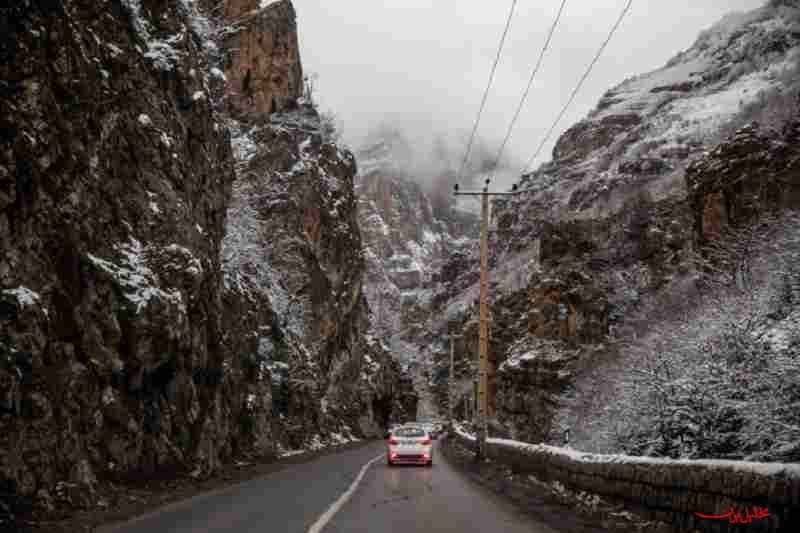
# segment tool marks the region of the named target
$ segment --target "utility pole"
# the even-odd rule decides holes
[[[381,342],[385,333],[382,320],[383,318],[383,292],[381,287],[378,292],[378,305],[377,322],[377,326],[376,330],[378,330],[381,336]]]
[[[455,379],[454,372],[454,337],[451,330],[450,339],[450,360],[449,387],[449,396],[448,400],[449,410],[449,416],[451,427],[455,427],[453,403],[454,403],[454,383]]]
[[[489,196],[517,195],[515,184],[512,189],[515,192],[489,192],[488,188],[490,181],[487,177],[483,190],[479,192],[459,192],[459,184],[454,184],[454,195],[459,196],[481,196],[480,251],[479,317],[478,375],[477,438],[478,444],[476,459],[480,460],[486,456],[486,440],[488,436],[488,408],[489,402],[488,381],[488,257],[489,201]]]
[[[470,420],[470,404],[472,400],[471,386],[467,388],[467,392],[459,394],[459,398],[463,403],[462,414],[464,420]]]
[[[470,420],[473,420],[474,425],[477,426],[478,397],[478,384],[477,373],[473,380],[470,399],[471,401],[471,415]]]
[[[450,422],[452,427],[455,427],[454,405],[456,401],[455,382],[454,357],[455,347],[455,340],[461,337],[458,335],[454,334],[455,326],[451,324],[450,339],[450,376],[448,386],[449,384],[449,408]]]
[[[488,430],[488,328],[487,311],[488,245],[489,202],[488,195],[485,190],[481,197],[480,253],[479,313],[479,355],[478,378],[478,426],[479,458],[485,457],[485,446]]]

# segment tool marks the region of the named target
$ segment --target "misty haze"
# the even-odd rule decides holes
[[[0,533],[309,532],[789,532],[800,531],[800,5],[799,0],[561,0],[326,2],[306,0],[19,0],[0,7]]]

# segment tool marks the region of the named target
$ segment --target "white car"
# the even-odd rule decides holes
[[[391,433],[388,441],[387,460],[387,465],[392,466],[398,464],[421,464],[431,467],[433,462],[433,445],[430,436],[424,429],[417,427],[410,427],[406,426],[397,429]]]

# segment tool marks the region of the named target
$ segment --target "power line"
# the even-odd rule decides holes
[[[505,148],[513,131],[513,129],[520,115],[533,83],[534,79],[540,68],[545,54],[548,49],[555,30],[562,16],[567,0],[562,1],[555,19],[550,29],[543,47],[540,53],[536,64],[531,74],[526,88],[523,93],[513,118],[509,126],[505,137],[498,151],[493,168],[497,168]]]
[[[574,100],[577,94],[610,41],[616,31],[621,24],[631,7],[633,0],[628,0],[627,4],[612,28],[607,38],[602,44],[594,58],[572,92],[566,104],[561,110],[557,117],[550,127],[546,135],[539,145],[536,151],[526,164],[523,173],[528,170],[532,163],[540,153],[546,143],[549,139],[557,125],[563,117],[567,110]]]
[[[487,99],[490,88],[492,84],[510,26],[517,2],[517,0],[512,0],[512,4],[510,9],[494,62],[490,72],[489,80],[485,89],[483,95],[477,116],[469,139],[466,151],[457,175],[458,183],[460,181],[467,162]]]

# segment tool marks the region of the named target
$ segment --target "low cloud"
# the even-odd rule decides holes
[[[322,108],[332,110],[342,123],[344,138],[352,147],[362,147],[376,130],[388,125],[401,131],[413,148],[414,160],[426,171],[439,162],[429,156],[440,141],[447,145],[447,158],[463,156],[465,140],[475,118],[510,2],[481,2],[413,0],[386,0],[382,2],[294,0],[298,15],[302,58],[306,72],[318,73],[317,92]],[[658,68],[676,53],[691,46],[700,32],[731,11],[757,9],[765,0],[675,0],[669,1],[637,0],[554,135],[536,163],[548,160],[557,135],[587,114],[604,92],[628,77]],[[513,169],[501,185],[509,184],[532,154],[627,0],[596,0],[581,2],[568,1],[562,20],[510,142],[507,163]],[[492,154],[499,146],[561,0],[519,3],[479,131],[481,149]]]

